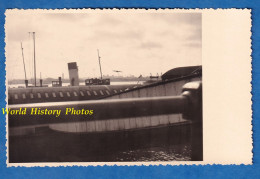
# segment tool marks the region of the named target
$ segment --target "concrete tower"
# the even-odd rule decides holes
[[[68,63],[69,76],[70,80],[70,85],[73,86],[79,86],[79,81],[78,70],[77,63],[75,62],[70,62],[72,63]]]

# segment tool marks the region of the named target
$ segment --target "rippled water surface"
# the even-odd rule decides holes
[[[169,138],[165,140],[166,136],[162,135],[157,141],[153,140],[154,143],[148,142],[149,137],[139,141],[138,138],[131,138],[133,146],[126,142],[124,138],[119,138],[120,135],[117,135],[116,141],[112,133],[106,135],[112,135],[104,138],[95,136],[74,135],[54,132],[49,129],[40,133],[34,135],[10,137],[9,142],[9,158],[11,163],[38,162],[130,162],[145,161],[143,162],[156,161],[187,161],[191,160],[191,149],[190,140],[183,139],[176,143],[171,143],[167,142]],[[137,141],[139,145],[135,145]]]
[[[170,148],[156,147],[147,149],[143,149],[131,150],[119,152],[111,156],[111,159],[117,161],[147,161],[145,162],[152,161],[188,161],[191,159],[190,156],[190,146],[191,145],[188,144],[184,145],[179,145],[168,147]]]

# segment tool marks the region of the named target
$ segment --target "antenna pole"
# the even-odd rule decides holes
[[[98,57],[100,70],[101,76],[101,81],[102,79],[102,72],[100,59],[101,57],[99,55],[99,50],[97,48]]]
[[[34,48],[34,72],[35,84],[35,88],[36,86],[36,65],[35,52],[35,32],[33,32],[33,36]]]
[[[22,41],[21,44],[22,55],[24,68],[25,78],[25,80],[27,80],[26,71],[24,59],[23,49],[22,45]]]

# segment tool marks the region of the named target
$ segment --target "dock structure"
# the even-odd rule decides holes
[[[187,123],[188,121],[182,117],[182,114],[162,114],[155,116],[150,115],[139,117],[137,116],[127,117],[120,119],[112,119],[104,121],[90,121],[69,123],[55,124],[50,125],[50,128],[58,131],[79,133],[86,132],[103,132],[123,130],[127,130],[140,129],[150,127],[159,127],[184,123]],[[167,81],[160,82],[155,84],[148,85],[130,89],[119,93],[114,93],[100,99],[107,100],[113,100],[117,99],[122,100],[128,98],[134,99],[139,98],[150,98],[152,99],[157,97],[176,96],[181,95],[183,87],[186,83],[194,81],[201,81],[201,75],[196,74]],[[125,113],[132,113],[131,108]],[[117,109],[114,111],[109,111],[110,113],[118,111]],[[160,110],[155,108],[152,110]]]
[[[14,110],[26,107],[29,110],[39,106],[43,109],[48,108],[54,110],[59,110],[63,111],[59,118],[52,116],[30,116],[30,114],[24,115],[10,115],[8,123],[9,125],[9,133],[13,130],[21,128],[26,129],[26,127],[37,127],[48,126],[55,131],[70,132],[75,133],[81,132],[88,133],[116,131],[134,129],[138,131],[137,129],[140,128],[145,131],[148,129],[154,130],[154,128],[164,128],[168,129],[172,124],[168,115],[176,114],[181,115],[189,122],[191,122],[192,152],[192,160],[202,160],[203,156],[202,155],[202,82],[193,82],[184,84],[181,95],[159,97],[133,98],[88,101],[69,103],[49,103],[34,105],[36,104],[14,105],[8,106]],[[75,108],[75,110],[79,110],[86,109],[87,106],[94,111],[99,111],[96,113],[94,112],[93,116],[83,115],[73,116],[73,120],[65,114],[65,108]],[[163,119],[168,121],[165,123],[161,123],[160,115],[165,115]],[[167,135],[167,140],[169,137],[176,138],[180,138],[182,134],[177,134],[177,136],[171,136]],[[180,124],[185,123],[184,119],[172,123]],[[80,126],[83,126],[84,131],[76,128]],[[75,127],[74,131],[68,128],[72,128]],[[149,133],[145,135],[150,136]]]
[[[27,95],[35,94],[38,101],[46,99],[45,92],[49,95],[49,102],[50,102],[50,98],[54,98],[53,102],[59,98],[63,99],[68,98],[74,99],[75,102],[69,101],[67,103],[65,99],[63,102],[54,103],[54,106],[60,106],[71,107],[70,104],[73,104],[75,108],[85,101],[79,102],[79,98],[83,99],[85,98],[93,100],[99,99],[96,102],[101,103],[100,101],[113,100],[122,100],[126,98],[136,99],[141,101],[145,98],[151,98],[173,96],[177,96],[182,94],[182,87],[187,83],[193,81],[201,81],[201,76],[197,75],[193,75],[171,80],[145,86],[127,89],[121,92],[114,89],[109,90],[110,95],[105,95],[107,88],[105,85],[101,90],[99,87],[99,91],[103,91],[103,95],[95,95],[96,91],[95,86],[91,87],[85,86],[80,87],[60,88],[59,87],[53,88],[39,88],[31,89],[38,91]],[[119,118],[106,120],[86,120],[81,116],[73,116],[73,120],[62,120],[62,123],[44,123],[50,128],[56,131],[73,133],[104,132],[124,130],[129,130],[153,127],[159,127],[176,124],[187,123],[188,121],[183,118],[181,114],[166,114],[162,113],[156,116],[151,115],[139,116],[127,116]],[[104,106],[103,110],[97,109],[93,112],[97,114],[102,113],[113,113],[117,114],[120,109],[109,110],[109,104],[104,103],[103,106]],[[52,104],[50,107],[48,103],[41,103],[38,105],[33,103],[33,107],[38,106],[42,108],[47,104],[49,109],[52,109]],[[133,109],[129,108],[124,112],[129,114],[133,113]],[[12,133],[22,133],[19,128],[15,128]],[[29,126],[27,131],[34,131],[35,127]],[[66,90],[72,89],[69,98]],[[40,118],[45,118],[50,116],[40,116]],[[90,89],[92,89],[91,96],[87,95],[90,93]],[[65,118],[71,119],[71,117],[65,116]],[[80,117],[83,120],[75,120]],[[21,98],[22,92],[17,100]],[[38,90],[43,90],[43,94]],[[13,97],[15,97],[15,93],[12,93]],[[90,101],[90,103],[96,103],[94,101]],[[160,109],[153,108],[153,110],[158,110]],[[29,99],[27,100],[31,101],[34,99]],[[12,108],[12,104],[8,106]],[[29,90],[28,89],[20,89],[22,90]],[[51,94],[54,93],[55,97]],[[37,95],[40,94],[41,98]],[[22,129],[26,132],[25,128]],[[139,109],[142,109],[141,105]],[[153,111],[147,111],[151,113]],[[37,122],[33,123],[37,125]],[[54,90],[55,92],[50,92]],[[83,97],[81,94],[82,91]]]

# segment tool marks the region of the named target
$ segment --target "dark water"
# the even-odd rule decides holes
[[[161,161],[190,161],[191,159],[190,155],[191,151],[190,148],[190,144],[182,144],[184,145],[171,146],[168,148],[162,147],[144,148],[131,150],[115,151],[107,153],[100,154],[88,154],[88,153],[73,155],[70,154],[66,155],[60,155],[58,160],[56,161],[76,162],[74,161],[81,162],[140,162]]]
[[[190,154],[191,156],[191,151],[190,144],[184,144],[180,145],[176,145],[165,147],[141,148],[139,149],[114,151],[97,153],[91,153],[87,152],[85,153],[81,153],[65,152],[60,150],[58,151],[52,150],[52,154],[42,155],[37,157],[28,155],[33,153],[27,153],[24,151],[23,157],[11,157],[12,159],[10,162],[50,162],[115,162],[138,161],[142,161],[146,162],[153,161],[190,161],[191,159]]]
[[[41,162],[114,162],[137,161],[187,161],[191,160],[191,149],[189,133],[189,126],[173,126],[161,129],[147,130],[139,130],[141,131],[131,133],[127,132],[110,133],[102,134],[75,134],[75,135],[64,133],[54,132],[49,129],[37,132],[36,134],[23,136],[11,136],[9,139],[9,162],[12,163]],[[179,135],[181,131],[183,135]]]
[[[189,144],[183,145],[178,145],[170,146],[169,148],[157,147],[146,149],[127,150],[125,151],[119,152],[113,155],[111,155],[111,159],[117,161],[142,161],[146,162],[153,161],[187,161],[191,160],[190,155],[190,146]]]

